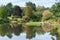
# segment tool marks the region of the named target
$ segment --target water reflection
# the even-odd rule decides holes
[[[26,38],[26,33],[22,33],[18,36],[17,36],[13,34],[12,33],[13,37],[10,39],[6,36],[2,37],[0,35],[0,39],[4,40],[29,40],[27,39]],[[48,35],[51,33],[46,33],[43,35],[38,35],[36,32],[36,36],[30,40],[53,40],[51,39],[52,35]],[[55,40],[57,39],[55,38],[54,36]]]
[[[43,31],[41,26],[37,26],[36,28],[35,26],[25,26],[25,27],[22,27],[22,25],[21,24],[14,23],[11,25],[9,23],[5,23],[5,24],[0,24],[0,34],[3,37],[3,36],[7,36],[8,38],[13,38],[16,35],[17,37],[20,37],[22,33],[24,35],[24,37],[26,36],[27,39],[33,39],[33,40],[36,40],[37,39],[37,40],[44,40],[45,37],[46,37],[46,40],[47,40],[48,37],[50,37],[48,40],[51,39],[52,40],[51,38],[51,35],[50,36],[48,36],[49,34],[48,33],[44,34],[45,32]],[[42,39],[38,37],[42,37]],[[23,40],[23,37],[22,37],[22,40]],[[12,34],[14,34],[13,36]],[[43,35],[45,35],[45,37]],[[25,33],[22,32],[25,32]],[[33,38],[36,38],[36,39]],[[26,33],[26,34],[25,33]],[[25,34],[25,35],[24,34]]]

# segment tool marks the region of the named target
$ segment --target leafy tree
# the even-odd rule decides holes
[[[12,3],[8,3],[6,6],[7,12],[9,17],[10,15],[11,17],[12,11],[12,7],[13,7]]]
[[[40,12],[31,12],[33,13],[29,15],[31,16],[29,16],[32,21],[41,21],[42,17],[42,13]]]
[[[6,6],[1,6],[0,9],[0,18],[7,18],[7,11],[5,7]]]
[[[53,13],[56,17],[60,17],[60,2],[58,2],[54,4],[50,9],[51,13],[52,11]]]
[[[45,10],[42,15],[42,21],[46,20],[51,19],[53,14],[49,11],[47,10]]]
[[[18,6],[14,6],[13,10],[13,14],[14,16],[18,16],[22,17],[22,11],[20,7]]]
[[[25,12],[25,16],[22,18],[25,19],[27,19],[28,22],[31,14],[32,16],[32,8],[30,7],[26,7]],[[25,20],[25,21],[26,21],[27,20]]]
[[[38,6],[36,9],[36,11],[38,11],[42,13],[44,13],[42,12],[46,9],[45,8],[44,6]]]
[[[42,17],[42,13],[38,11],[36,11],[35,13],[34,11],[34,15],[37,17],[33,18],[35,21],[41,21]]]
[[[0,6],[0,24],[9,22],[9,19],[7,18],[8,16],[7,10],[5,6]]]
[[[30,7],[34,10],[36,10],[36,5],[33,3],[29,1],[29,2],[26,3],[27,8],[28,7]]]
[[[25,16],[29,16],[27,17],[32,18],[32,16],[36,16],[33,14],[33,11],[36,11],[36,5],[35,4],[31,2],[27,2],[26,5],[26,7]]]
[[[24,16],[25,15],[26,7],[22,7],[20,8],[24,11],[22,11],[22,16]]]
[[[32,8],[30,7],[26,7],[25,15],[29,16],[32,12]]]

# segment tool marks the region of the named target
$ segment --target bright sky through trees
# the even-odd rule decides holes
[[[18,5],[22,7],[24,7],[26,2],[30,1],[34,3],[38,6],[39,5],[47,7],[51,7],[55,2],[55,0],[0,0],[0,5],[5,5],[10,2],[14,5]]]

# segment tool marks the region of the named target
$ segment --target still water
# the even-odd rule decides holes
[[[13,37],[11,38],[6,37],[8,36],[1,37],[0,35],[0,40],[29,40],[29,39],[26,38],[26,33],[22,33],[18,36],[17,36],[13,34],[12,33]],[[51,33],[49,32],[47,33],[46,33],[43,35],[38,35],[36,32],[36,36],[34,38],[30,39],[31,40],[52,40],[52,36],[54,39],[55,40],[56,40],[56,37],[49,34]]]
[[[13,26],[12,26],[8,24],[1,24],[0,27],[0,40],[52,40],[52,38],[55,40],[56,40],[56,37],[51,35],[50,32],[44,32],[39,25],[39,27],[30,27],[28,26],[22,27],[22,25],[17,25],[19,24],[15,25],[17,24],[13,24]]]

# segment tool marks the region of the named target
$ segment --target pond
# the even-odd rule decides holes
[[[6,36],[2,37],[0,35],[0,39],[3,40],[28,40],[26,37],[26,33],[22,33],[18,36],[17,36],[13,34],[12,33],[13,37],[11,39]],[[52,35],[48,35],[51,33],[45,33],[44,35],[40,35],[36,34],[36,36],[30,40],[53,40],[51,39]],[[57,39],[55,38],[57,37],[53,36],[55,40]]]
[[[9,23],[7,24],[1,24],[0,27],[0,39],[3,40],[56,40],[56,36],[53,36],[49,33],[51,32],[44,32],[41,28],[40,26],[36,27],[32,27],[34,26],[30,27],[28,26],[22,27],[22,25],[14,24],[10,25]]]

